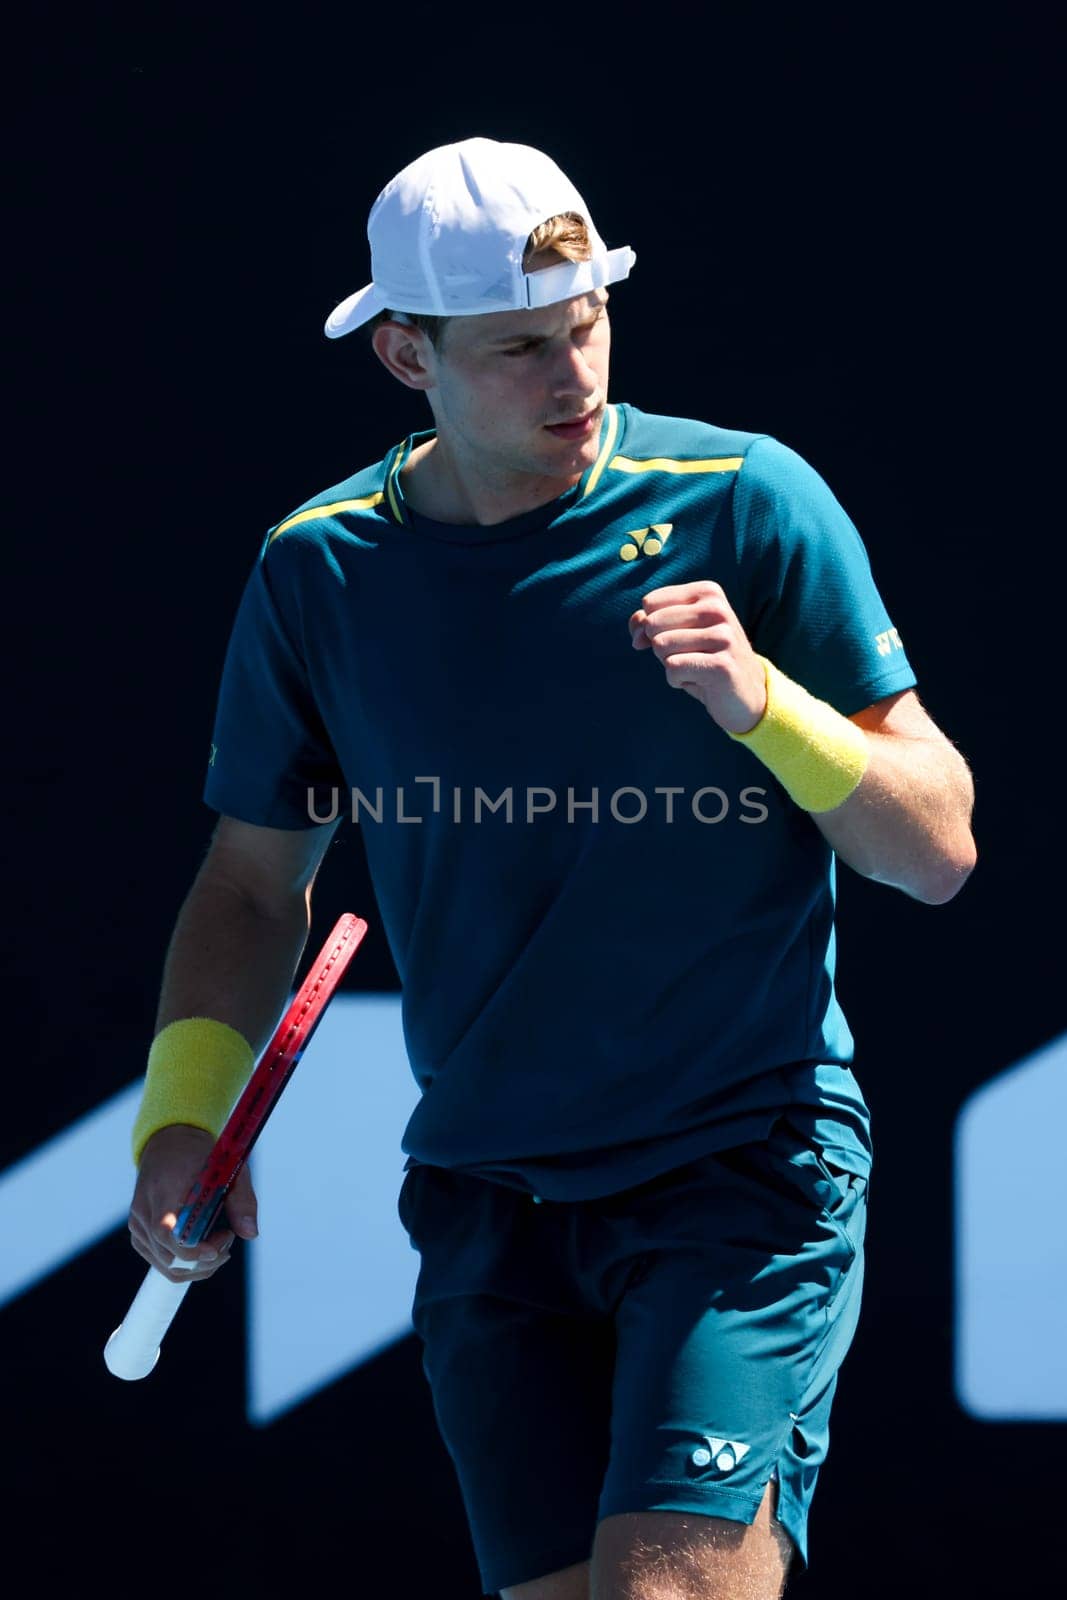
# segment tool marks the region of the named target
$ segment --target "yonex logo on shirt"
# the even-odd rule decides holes
[[[733,1441],[705,1436],[703,1444],[692,1451],[690,1459],[694,1466],[702,1468],[713,1465],[718,1472],[725,1473],[732,1471],[750,1450],[751,1445],[737,1441]]]
[[[631,561],[641,553],[652,555],[658,554],[666,543],[673,528],[673,523],[656,524],[630,532],[619,550],[620,557],[625,561]]]

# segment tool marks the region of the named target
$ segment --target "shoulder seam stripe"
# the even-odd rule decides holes
[[[609,405],[606,409],[608,413],[605,442],[590,472],[582,497],[587,497],[595,487],[601,476],[618,432],[618,415],[617,408]]]
[[[371,509],[382,501],[384,494],[380,491],[362,498],[344,500],[307,509],[297,513],[280,524],[274,531],[268,543],[288,529],[304,522],[348,511]]]
[[[404,526],[404,520],[397,498],[397,479],[408,453],[407,447],[408,441],[404,440],[397,448],[397,454],[390,472],[386,480],[386,489],[388,504],[394,519],[399,525]]]
[[[608,465],[611,469],[632,473],[659,471],[674,473],[712,473],[740,470],[744,457],[711,458],[687,460],[667,458],[653,458],[638,460],[620,455],[613,458]]]

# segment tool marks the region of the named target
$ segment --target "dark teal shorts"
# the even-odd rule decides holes
[[[666,1509],[752,1523],[769,1479],[778,1479],[777,1515],[806,1564],[808,1510],[828,1442],[828,1421],[839,1366],[851,1342],[859,1316],[867,1181],[835,1170],[783,1120],[766,1141],[708,1155],[619,1194],[577,1202],[536,1201],[529,1195],[476,1177],[422,1164],[408,1171],[397,1210],[421,1259],[412,1313],[441,1436],[455,1467],[486,1595],[590,1558],[597,1523],[615,1513]]]

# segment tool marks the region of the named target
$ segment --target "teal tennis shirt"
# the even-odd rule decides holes
[[[846,716],[916,682],[854,526],[815,469],[778,440],[618,405],[605,408],[597,460],[573,488],[544,507],[489,527],[434,523],[406,506],[399,472],[426,430],[291,514],[267,533],[238,608],[223,671],[204,799],[216,811],[258,825],[297,830],[348,817],[361,829],[382,924],[401,981],[404,1038],[421,1096],[402,1137],[408,1160],[461,1170],[551,1199],[580,1200],[617,1192],[712,1151],[761,1138],[785,1115],[843,1167],[865,1175],[870,1163],[869,1116],[851,1065],[854,1041],[834,991],[834,856],[820,832],[752,753],[722,732],[695,698],[670,687],[655,653],[631,648],[627,619],[651,590],[704,578],[719,583],[756,650]]]

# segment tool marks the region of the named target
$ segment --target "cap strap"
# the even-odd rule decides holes
[[[627,278],[636,260],[636,254],[630,247],[626,246],[596,255],[590,260],[564,263],[525,275],[527,306],[541,307],[588,292],[596,288],[621,281]]]

